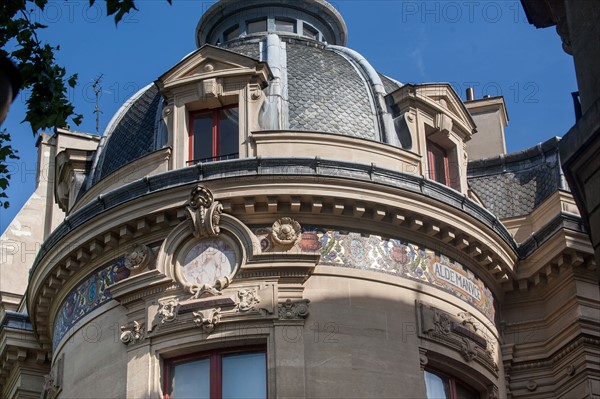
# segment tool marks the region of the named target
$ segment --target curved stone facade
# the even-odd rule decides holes
[[[347,30],[340,15],[325,1],[220,1],[208,10],[196,31],[199,47],[122,106],[100,142],[61,128],[43,144],[65,150],[56,155],[56,191],[65,216],[45,237],[32,264],[23,303],[0,315],[0,396],[23,397],[20,376],[30,375],[28,392],[44,398],[171,398],[205,396],[219,398],[240,388],[252,397],[433,398],[445,381],[450,398],[508,398],[584,397],[596,394],[598,340],[600,299],[594,279],[593,252],[566,186],[561,185],[556,139],[519,153],[486,160],[470,160],[468,143],[477,127],[477,103],[466,105],[448,84],[403,84],[381,75],[359,54],[344,47]],[[519,206],[505,193],[513,191],[533,200]]]

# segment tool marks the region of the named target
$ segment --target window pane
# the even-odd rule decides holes
[[[172,368],[172,374],[171,387],[169,397],[173,399],[210,399],[210,361],[209,358],[177,365]]]
[[[194,139],[193,142],[193,160],[200,160],[213,157],[212,150],[212,112],[208,112],[194,115],[193,126]]]
[[[247,30],[247,34],[250,34],[259,32],[263,32],[267,31],[267,21],[268,20],[265,19],[256,21],[250,22],[248,22]]]
[[[304,24],[303,27],[304,36],[306,36],[312,39],[317,40],[318,40],[318,34],[317,30],[313,29],[313,28],[306,24]]]
[[[245,354],[224,355],[222,359],[222,399],[262,399],[266,398],[266,353],[247,353]]]
[[[451,399],[450,392],[449,380],[445,377],[439,376],[430,372],[425,371],[425,378],[427,394],[427,399]]]
[[[227,31],[225,33],[225,41],[228,41],[236,38],[239,37],[240,33],[240,31],[239,26],[236,25],[235,27],[231,28]]]
[[[456,394],[457,392],[456,398],[459,399],[478,399],[480,395],[478,395],[461,384],[457,382],[455,383],[456,389]]]
[[[220,123],[220,147],[219,154],[222,158],[220,159],[229,159],[238,157],[239,147],[239,108],[229,108],[221,110],[219,115]]]
[[[282,20],[276,19],[275,21],[276,31],[283,32],[287,32],[294,33],[295,31],[295,22],[291,21]]]

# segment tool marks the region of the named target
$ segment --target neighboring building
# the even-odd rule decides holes
[[[600,159],[598,155],[600,151],[600,71],[599,67],[600,55],[600,3],[594,0],[549,0],[542,2],[534,0],[521,0],[529,22],[538,28],[543,28],[556,25],[557,32],[561,36],[564,51],[573,56],[578,86],[576,108],[577,122],[564,137],[560,149],[565,174],[583,217],[584,223],[591,237],[596,256],[596,263],[600,262]],[[598,269],[598,280],[600,283],[600,269]]]
[[[600,395],[600,322],[593,250],[561,171],[556,138],[516,154],[505,154],[504,129],[509,119],[501,97],[463,102],[447,83],[403,84],[378,73],[361,55],[345,47],[347,34],[343,18],[323,0],[221,0],[203,14],[196,31],[198,49],[128,100],[112,119],[102,138],[61,129],[40,140],[39,172],[51,175],[51,185],[41,181],[35,194],[2,236],[2,276],[10,275],[13,282],[0,286],[0,396],[8,398],[156,398],[160,397],[383,398],[586,398]],[[492,142],[497,156],[480,159],[487,150],[478,135]],[[43,232],[28,228],[36,215],[46,226]],[[44,240],[34,258],[26,256],[37,240]]]

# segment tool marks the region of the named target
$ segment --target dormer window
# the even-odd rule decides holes
[[[449,164],[446,150],[429,140],[427,140],[428,165],[429,167],[429,178],[447,186],[451,186]]]
[[[237,105],[234,105],[216,109],[196,111],[190,114],[189,144],[189,157],[188,164],[203,162],[207,162],[239,158],[239,110]]]
[[[259,20],[249,21],[247,24],[247,34],[259,33],[260,32],[266,32],[268,29],[267,19],[261,19]]]
[[[291,20],[283,19],[275,19],[275,30],[278,32],[284,32],[293,33],[297,32],[295,27],[296,25],[295,21]]]

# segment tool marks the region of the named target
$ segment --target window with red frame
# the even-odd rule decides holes
[[[429,178],[445,185],[450,186],[449,165],[446,150],[434,143],[428,140],[427,143],[428,160],[429,170]]]
[[[218,350],[169,360],[165,361],[164,389],[166,399],[185,399],[189,398],[200,399],[216,399],[225,398],[254,399],[267,398],[267,375],[266,352],[263,348],[246,348],[241,350],[237,349]]]
[[[206,162],[238,158],[239,146],[239,110],[237,105],[210,110],[203,110],[190,113],[189,144],[189,163]]]
[[[480,397],[476,392],[461,382],[454,378],[440,373],[429,370],[425,370],[425,378],[427,394],[427,399],[479,399]]]

